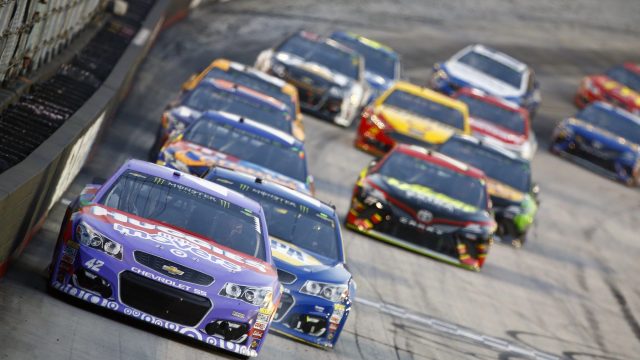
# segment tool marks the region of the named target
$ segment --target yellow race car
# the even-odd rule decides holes
[[[467,105],[462,102],[428,89],[406,82],[397,82],[363,111],[355,140],[355,147],[378,156],[382,156],[390,150],[398,143],[406,143],[429,147],[441,144],[455,134],[471,134],[469,122]]]
[[[287,104],[291,112],[291,118],[295,119],[293,125],[293,134],[299,141],[304,141],[305,136],[302,121],[303,117],[300,110],[298,92],[296,88],[280,79],[267,74],[249,66],[225,59],[216,59],[200,73],[192,75],[182,86],[183,91],[191,91],[204,79],[217,79],[229,81],[265,94]]]

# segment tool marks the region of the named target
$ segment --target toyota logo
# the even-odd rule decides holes
[[[423,209],[423,210],[418,211],[417,216],[417,218],[421,221],[426,223],[430,222],[433,218],[433,214],[429,211]]]

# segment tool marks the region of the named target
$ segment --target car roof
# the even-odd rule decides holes
[[[425,161],[449,168],[459,173],[472,177],[480,179],[484,179],[486,175],[482,171],[463,162],[438,152],[415,145],[399,144],[394,148],[390,154],[394,152],[401,152],[405,154],[425,160]]]
[[[462,50],[457,54],[453,56],[458,58],[465,54],[469,52],[475,52],[488,57],[494,60],[510,67],[515,70],[519,72],[524,72],[528,69],[528,65],[517,59],[505,53],[499,51],[491,47],[485,45],[479,44],[474,44],[468,46]]]
[[[249,87],[226,80],[211,78],[206,78],[198,84],[194,90],[201,87],[210,87],[236,95],[257,103],[271,107],[275,109],[283,111],[287,109],[288,105],[277,99],[264,93],[255,90]],[[238,86],[247,89],[240,92],[235,92],[235,90]]]
[[[386,92],[387,96],[382,96],[378,99],[382,100],[382,104],[391,93],[395,90],[401,90],[424,98],[431,101],[436,102],[455,109],[461,112],[466,116],[468,116],[468,108],[466,104],[460,101],[430,89],[423,87],[404,81],[398,81]]]
[[[206,174],[205,179],[209,179],[214,176],[216,176],[261,189],[268,192],[306,206],[311,209],[328,214],[332,216],[336,214],[334,207],[323,202],[315,198],[274,182],[266,180],[241,172],[221,167],[214,167]]]
[[[520,162],[526,164],[530,163],[526,160],[521,158],[514,153],[500,146],[498,142],[490,138],[479,139],[475,137],[468,135],[460,134],[456,134],[447,141],[459,141],[464,142],[471,145],[484,148],[509,159]]]
[[[601,101],[594,101],[585,108],[592,107],[596,107],[609,112],[617,114],[633,122],[640,126],[640,116],[634,114],[628,111],[623,108],[612,105],[609,103]]]
[[[228,124],[236,128],[240,128],[244,130],[252,133],[278,142],[289,147],[296,147],[300,149],[304,149],[304,144],[291,135],[262,123],[230,113],[222,111],[205,111],[198,120],[204,118],[214,121],[218,123]]]
[[[130,159],[123,164],[119,170],[122,172],[130,170],[145,174],[159,177],[191,188],[211,195],[247,209],[257,213],[261,213],[261,207],[259,203],[242,194],[224,187],[220,185],[212,183],[196,176],[173,169],[137,159]]]
[[[507,110],[515,112],[519,112],[528,115],[528,111],[524,108],[519,106],[515,103],[504,99],[499,97],[493,96],[479,89],[474,88],[464,87],[456,92],[453,98],[457,98],[461,95],[468,95],[481,100],[481,101],[495,105]]]
[[[366,46],[379,51],[382,51],[390,55],[397,56],[397,52],[390,47],[377,41],[368,38],[358,34],[352,32],[336,31],[331,34],[330,38],[338,40],[343,39],[351,39],[359,42]]]

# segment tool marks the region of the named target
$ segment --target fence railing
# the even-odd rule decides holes
[[[103,11],[106,5],[107,0],[0,0],[0,85],[11,79],[28,73],[35,70],[48,61],[69,43],[71,39],[91,21],[98,12]]]

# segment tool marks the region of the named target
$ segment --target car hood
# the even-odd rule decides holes
[[[342,262],[337,261],[333,261],[309,251],[303,249],[293,244],[271,236],[272,254],[275,261],[277,268],[287,271],[295,275],[298,279],[303,278],[308,280],[323,281],[333,283],[345,283],[351,278],[351,274],[347,271]]]
[[[574,139],[577,141],[581,141],[588,142],[589,145],[595,148],[599,147],[603,149],[612,150],[621,153],[629,151],[636,153],[640,152],[640,146],[623,139],[620,137],[606,130],[592,126],[578,119],[571,119],[570,126],[574,132]]]
[[[633,103],[636,107],[640,107],[640,94],[632,89],[612,79],[605,75],[597,75],[590,78],[595,84],[601,88],[606,92],[614,95],[618,98],[630,103]]]
[[[383,91],[390,87],[393,82],[393,80],[379,75],[369,71],[365,71],[365,79],[371,88],[379,92]]]
[[[345,76],[330,69],[325,66],[312,62],[306,60],[291,54],[280,52],[274,55],[275,60],[279,62],[285,66],[288,75],[295,80],[313,87],[326,88],[333,86],[344,88],[352,87],[352,80]]]
[[[496,198],[500,198],[508,200],[515,203],[518,203],[524,200],[526,194],[504,183],[497,180],[491,178],[487,178],[487,188],[488,192],[491,197],[492,201]]]
[[[453,61],[449,61],[443,65],[446,72],[448,73],[449,77],[459,79],[470,85],[471,87],[483,90],[495,96],[506,98],[519,97],[524,95],[524,89],[516,88],[480,71],[461,63]]]
[[[390,200],[394,205],[415,218],[418,212],[422,210],[430,212],[434,219],[442,219],[466,222],[486,222],[491,220],[488,212],[442,194],[424,186],[406,183],[394,178],[387,177],[376,173],[368,176],[365,181],[369,184],[383,191],[394,200]]]
[[[277,275],[273,266],[261,260],[239,252],[205,239],[197,235],[175,227],[148,219],[141,218],[134,215],[96,204],[92,204],[81,208],[78,219],[102,235],[122,245],[123,249],[123,257],[122,261],[134,267],[143,267],[134,260],[134,251],[139,251],[156,256],[213,276],[216,284],[222,284],[229,280],[249,285],[262,286],[271,286],[274,279]]]
[[[514,145],[522,145],[526,140],[525,134],[520,134],[480,118],[474,117],[469,117],[471,129],[474,135],[487,136],[495,139],[503,143]]]
[[[201,116],[201,112],[195,110],[189,107],[181,105],[177,107],[170,110],[171,115],[185,123],[186,127],[189,125]]]
[[[171,144],[166,150],[173,153],[173,157],[187,166],[204,167],[209,167],[217,166],[227,168],[238,171],[267,180],[272,181],[296,190],[309,194],[310,190],[305,183],[251,162],[247,161],[186,141],[179,141]]]
[[[413,138],[430,143],[437,144],[444,142],[456,133],[461,132],[461,130],[429,118],[424,117],[393,107],[381,105],[376,108],[376,114],[382,116],[387,124],[392,127],[394,131]]]

